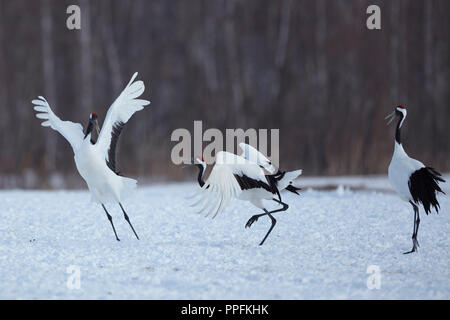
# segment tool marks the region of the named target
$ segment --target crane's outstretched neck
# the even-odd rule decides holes
[[[399,112],[400,119],[399,120],[396,128],[395,141],[399,144],[401,144],[401,127],[405,119],[405,115],[404,117],[403,113]]]
[[[91,122],[93,121],[89,121],[88,124],[84,138],[85,140],[87,136],[91,134],[94,127],[93,123]]]
[[[200,186],[200,187],[204,187],[203,186],[205,183],[203,179],[203,177],[205,169],[204,165],[200,164],[196,164],[196,165],[199,169],[198,179],[197,179]]]
[[[403,114],[403,112],[396,110],[397,113],[400,118],[398,121],[397,126],[397,127],[395,130],[395,140],[398,144],[402,144],[401,138],[401,133],[400,131],[405,120],[406,116],[406,109]]]

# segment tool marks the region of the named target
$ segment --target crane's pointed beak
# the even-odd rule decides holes
[[[395,111],[385,117],[385,120],[389,119],[387,123],[387,125],[390,125],[395,118]]]
[[[97,132],[97,135],[101,134],[100,133],[100,128],[97,120],[95,120],[95,124],[94,124],[96,132]]]

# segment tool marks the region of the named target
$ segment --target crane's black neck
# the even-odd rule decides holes
[[[196,164],[196,165],[199,169],[198,179],[197,179],[200,186],[200,187],[204,187],[202,186],[206,183],[203,181],[204,167],[202,164]]]
[[[90,120],[88,123],[88,124],[84,138],[85,140],[86,138],[86,137],[90,136],[90,142],[93,144],[95,144],[95,142],[92,138],[92,135],[91,134],[94,127],[94,125],[92,121]]]
[[[84,138],[85,138],[91,133],[93,129],[93,125],[91,121],[89,121],[88,124]]]
[[[272,190],[274,190],[278,197],[281,202],[281,197],[280,192],[278,188],[278,182],[283,178],[286,173],[285,171],[281,171],[279,168],[276,174],[270,175],[266,175],[266,177]]]
[[[401,125],[403,121],[404,117],[403,113],[398,111],[396,111],[399,116],[399,120],[397,124],[396,130],[395,139],[398,144],[401,144]]]

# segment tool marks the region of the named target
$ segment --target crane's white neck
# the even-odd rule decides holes
[[[401,143],[398,143],[396,140],[394,148],[394,157],[396,157],[407,156],[407,155]]]

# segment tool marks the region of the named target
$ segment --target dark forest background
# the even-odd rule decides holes
[[[193,173],[172,164],[170,133],[177,128],[193,129],[193,120],[203,120],[203,128],[280,128],[281,167],[288,169],[302,168],[307,175],[386,174],[393,149],[394,127],[386,127],[384,118],[399,103],[408,107],[408,117],[403,135],[406,152],[443,171],[450,171],[450,144],[447,123],[450,117],[450,0],[396,0],[392,1],[322,0],[142,0],[124,1],[0,0],[0,187],[76,187],[83,181],[77,175],[70,146],[56,131],[41,127],[30,102],[38,95],[45,95],[57,116],[86,125],[90,111],[96,111],[102,119],[135,70],[147,86],[143,97],[152,101],[151,106],[135,115],[126,126],[120,139],[118,163],[123,173],[134,177],[170,180],[193,178]],[[71,3],[81,6],[82,29],[74,31],[66,28],[67,8]],[[368,30],[366,9],[371,3],[381,6],[382,30]]]

